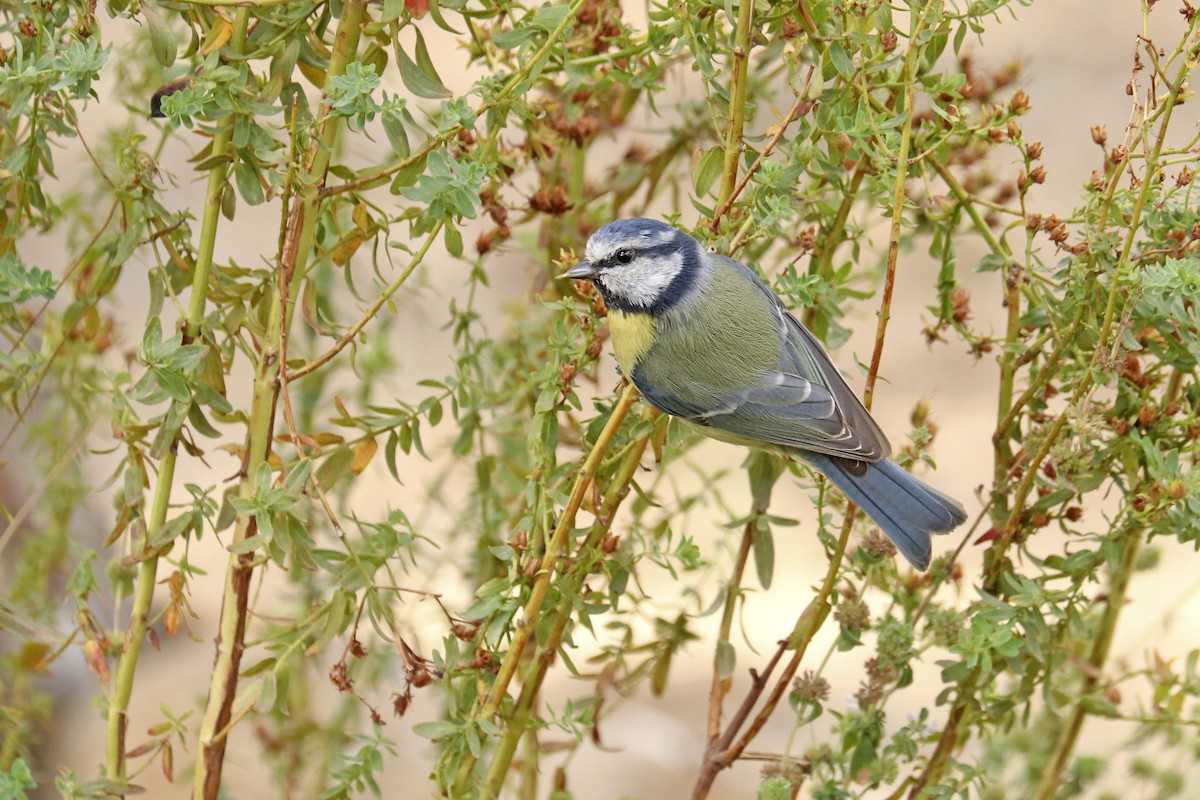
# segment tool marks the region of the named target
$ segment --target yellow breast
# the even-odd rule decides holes
[[[643,313],[631,313],[610,309],[608,313],[609,328],[617,360],[625,376],[631,377],[634,369],[654,343],[656,332],[654,316]]]

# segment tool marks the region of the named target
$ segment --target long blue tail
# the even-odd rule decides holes
[[[827,477],[849,498],[874,520],[909,562],[922,571],[928,568],[931,558],[931,533],[945,533],[964,522],[967,515],[962,505],[952,498],[931,487],[892,461],[860,462],[805,451],[803,459]]]

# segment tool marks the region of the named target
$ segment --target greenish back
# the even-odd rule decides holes
[[[698,287],[695,296],[681,303],[658,320],[657,340],[641,360],[640,366],[645,379],[656,388],[671,393],[689,405],[711,408],[721,397],[758,384],[778,366],[782,324],[780,314],[773,301],[761,288],[720,259],[712,259],[711,281]]]

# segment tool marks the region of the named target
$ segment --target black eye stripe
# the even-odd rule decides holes
[[[630,263],[635,257],[646,258],[655,258],[680,252],[683,248],[678,242],[669,243],[643,248],[636,248],[622,247],[598,263],[608,268]],[[629,260],[622,261],[620,257],[624,253],[629,253]]]

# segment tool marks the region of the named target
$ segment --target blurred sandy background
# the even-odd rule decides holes
[[[1028,139],[1044,141],[1048,180],[1033,196],[1033,210],[1066,216],[1101,155],[1088,134],[1091,125],[1106,124],[1113,140],[1120,139],[1130,108],[1124,89],[1142,16],[1135,0],[1045,0],[992,27],[984,44],[968,41],[967,49],[985,71],[1017,58],[1027,66],[1022,82],[1034,106],[1021,123]],[[913,404],[926,399],[940,428],[935,454],[940,468],[931,482],[965,502],[973,518],[981,506],[974,494],[990,475],[990,435],[994,425],[995,367],[992,358],[977,364],[956,343],[928,349],[920,343],[937,269],[921,249],[902,254],[900,280],[876,404],[878,417],[895,444],[902,444]],[[600,731],[608,753],[586,744],[573,762],[571,789],[580,800],[626,797],[682,798],[689,793],[702,752],[712,650],[710,641],[692,643],[677,659],[668,694],[660,699],[645,694],[622,702],[605,720]],[[159,717],[159,699],[168,698],[176,711],[203,702],[212,655],[212,627],[219,603],[225,556],[207,536],[199,549],[210,578],[193,584],[192,602],[201,617],[198,644],[183,637],[144,651],[132,712],[131,743]],[[753,597],[743,621],[757,657],[739,641],[739,677],[731,697],[741,696],[746,667],[759,664],[808,601],[824,567],[805,493],[783,480],[774,507],[802,520],[801,528],[776,530],[777,563],[774,587]],[[1134,578],[1131,605],[1121,620],[1115,655],[1140,660],[1149,646],[1180,657],[1195,645],[1200,623],[1196,553],[1159,542],[1168,552],[1159,570]],[[462,288],[466,267],[442,255],[427,260],[420,291],[403,293],[391,331],[398,368],[384,393],[415,402],[424,396],[414,381],[443,374],[448,341],[439,321],[447,300]],[[104,723],[92,701],[97,687],[76,653],[57,665],[58,717],[42,763],[70,767],[86,778],[96,774],[103,759]],[[432,797],[428,775],[434,749],[406,730],[412,723],[438,717],[438,693],[426,688],[407,717],[389,722],[386,733],[399,743],[399,755],[385,773],[385,797]],[[260,253],[273,252],[278,207],[240,208],[236,227],[223,220],[216,259],[256,263]],[[356,490],[353,507],[365,519],[377,518],[387,506],[413,509],[421,504],[429,467],[414,458],[404,463],[406,485],[396,486],[377,463],[371,473],[379,482]],[[233,732],[225,775],[229,797],[267,797],[256,738],[246,724]],[[185,162],[196,142],[171,144],[162,163],[178,182],[170,205],[198,209],[203,188]],[[499,253],[489,268],[498,279],[492,324],[501,325],[503,307],[524,287],[530,267],[519,254]],[[979,329],[1002,330],[997,274],[969,277]],[[921,708],[937,690],[937,667],[927,662],[917,683],[900,693],[890,706],[890,724],[903,725],[905,713]],[[848,321],[861,329],[834,357],[844,369],[869,358],[875,316],[868,312]],[[748,762],[721,775],[712,798],[751,798],[759,767]],[[438,647],[443,626],[432,608],[410,603],[405,611],[420,646]],[[857,665],[844,657],[827,674],[834,687],[829,705],[836,710],[859,688]],[[709,552],[718,545],[729,515],[692,513],[687,531]],[[1078,751],[1109,756],[1123,734],[1121,727],[1092,720]],[[215,453],[212,472],[198,470],[194,460],[183,458],[176,484],[221,480],[233,470],[233,459]],[[191,790],[187,775],[168,786],[153,766],[140,779],[152,797],[183,797]],[[789,714],[783,709],[752,749],[777,752],[786,740]],[[588,693],[589,685],[563,680],[561,668],[547,685],[547,702]],[[721,488],[732,508],[740,514],[748,505],[744,476],[736,471]],[[692,458],[739,464],[743,453],[725,445],[705,443]],[[1163,0],[1154,15],[1167,42],[1180,28],[1174,0]],[[136,339],[144,314],[145,298],[126,295],[128,346]],[[40,252],[26,252],[29,263],[53,264],[67,253],[61,241],[42,240]],[[79,536],[87,540],[108,531],[112,516],[106,498],[97,497],[92,507],[100,521]],[[966,273],[985,251],[966,234],[958,241],[960,271]],[[979,549],[968,545],[964,557],[968,590],[978,575]],[[447,587],[436,575],[410,575],[413,588]],[[809,658],[813,667],[832,641],[827,635],[816,642]],[[104,126],[103,109],[92,106],[83,121]],[[453,90],[465,88],[471,79],[442,73]],[[470,595],[449,591],[449,606],[464,608]],[[627,19],[645,20],[644,6],[629,2]],[[1181,108],[1180,130],[1197,114],[1191,102]],[[1200,771],[1192,767],[1190,796],[1200,796]],[[1124,781],[1120,764],[1112,766],[1110,787]],[[936,542],[942,549],[957,546],[960,533]],[[802,753],[812,739],[805,731],[793,751]],[[441,520],[420,520],[434,534]],[[317,690],[335,693],[333,686],[317,680]],[[1126,696],[1125,710],[1136,709],[1137,698]],[[404,91],[393,73],[389,91]],[[673,478],[685,483],[692,478],[681,469]],[[96,463],[97,476],[112,465]],[[610,146],[613,163],[622,151]],[[716,617],[704,621],[710,634]],[[192,757],[179,752],[177,765]],[[1016,165],[997,165],[1015,174]]]

